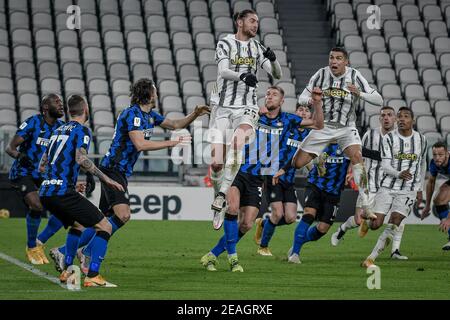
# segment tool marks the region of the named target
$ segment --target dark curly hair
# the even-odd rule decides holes
[[[146,78],[142,78],[130,86],[130,92],[129,96],[131,97],[131,103],[132,105],[136,104],[140,105],[144,105],[149,103],[151,99],[153,93],[154,87],[154,82],[150,79]]]

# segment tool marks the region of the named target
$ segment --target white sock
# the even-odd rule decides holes
[[[223,177],[224,172],[223,168],[217,172],[211,170],[211,179],[213,186],[215,196],[220,190],[221,184]]]
[[[403,222],[396,230],[394,234],[393,239],[391,253],[395,252],[395,251],[399,250],[403,234],[405,226]]]
[[[363,164],[359,163],[352,166],[353,175],[354,179],[355,182],[358,187],[359,194],[361,197],[362,202],[362,206],[364,207],[368,206],[368,192],[367,175],[366,170]]]
[[[397,228],[396,226],[392,224],[388,224],[383,232],[379,237],[375,246],[368,258],[374,260],[378,257],[385,248],[387,238],[388,238],[392,239],[394,235]]]
[[[343,232],[345,232],[351,229],[356,228],[359,226],[356,222],[354,216],[352,216],[348,218],[345,223],[343,223],[340,227]]]
[[[242,150],[237,150],[231,149],[227,155],[222,182],[220,188],[220,192],[226,195],[238,172],[242,163]]]

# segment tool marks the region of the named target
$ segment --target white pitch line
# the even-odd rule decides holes
[[[61,283],[59,279],[44,272],[43,272],[29,264],[27,264],[17,259],[0,252],[0,258],[6,261],[16,265],[40,277],[47,279],[47,280],[60,286],[65,289],[69,290],[66,285],[62,284]]]

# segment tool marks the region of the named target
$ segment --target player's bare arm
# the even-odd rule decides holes
[[[160,126],[163,128],[171,130],[181,129],[185,128],[191,124],[194,120],[201,116],[206,114],[210,114],[211,110],[210,106],[204,105],[197,105],[194,110],[193,112],[192,112],[184,118],[175,120],[170,119],[166,118],[165,119],[161,124]]]
[[[314,110],[314,111],[313,115],[311,119],[303,119],[300,126],[305,128],[309,128],[318,130],[323,129],[324,125],[324,118],[322,104],[322,91],[319,87],[315,87],[312,91],[311,95],[312,103]]]
[[[45,151],[39,163],[39,172],[43,173],[44,172],[45,172],[47,164],[48,164],[48,156],[46,152]]]
[[[111,187],[119,191],[124,191],[123,186],[118,183],[114,181],[104,174],[101,170],[97,168],[93,162],[87,156],[87,152],[84,148],[80,148],[76,150],[76,161],[84,171],[89,172],[96,176],[102,181],[107,184]]]
[[[190,141],[190,136],[180,136],[177,140],[155,141],[149,141],[145,139],[143,131],[134,130],[129,132],[130,139],[135,147],[138,151],[148,151],[161,150],[161,149],[173,147],[180,143]]]
[[[20,152],[17,151],[17,149],[25,140],[21,136],[17,135],[16,134],[7,146],[6,146],[5,150],[8,155],[17,160],[20,155]]]

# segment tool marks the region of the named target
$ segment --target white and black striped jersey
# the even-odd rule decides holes
[[[415,191],[422,190],[423,176],[422,168],[426,166],[427,141],[425,137],[417,131],[413,130],[413,134],[409,137],[405,137],[399,134],[397,129],[383,136],[382,159],[390,159],[390,164],[392,168],[400,172],[408,169],[414,178],[408,181],[395,177],[384,172],[381,182],[381,186],[392,190],[403,191]]]
[[[368,177],[368,182],[369,192],[375,193],[379,190],[381,180],[383,176],[383,171],[381,161],[376,160],[368,158],[364,158],[364,162]],[[371,150],[378,151],[382,154],[382,143],[383,135],[380,127],[374,129],[370,129],[363,135],[362,142],[362,146],[366,148]]]
[[[229,59],[229,69],[238,73],[251,72],[255,74],[266,62],[270,64],[269,60],[263,56],[263,49],[260,43],[254,39],[247,41],[241,41],[236,39],[234,34],[229,34],[217,43],[215,58],[217,64],[224,59]],[[232,107],[238,107],[252,105],[257,105],[256,88],[248,86],[242,81],[235,81],[223,79],[218,72],[216,84],[211,93],[211,102],[219,106]]]
[[[355,110],[359,102],[359,97],[351,94],[347,87],[348,84],[354,84],[361,92],[373,94],[376,90],[370,87],[367,81],[359,71],[350,67],[346,67],[345,73],[339,77],[335,77],[328,66],[322,68],[313,75],[307,86],[299,97],[298,102],[303,105],[308,104],[313,87],[319,87],[323,92],[323,101],[324,123],[342,127],[346,126],[355,127],[356,115]]]

